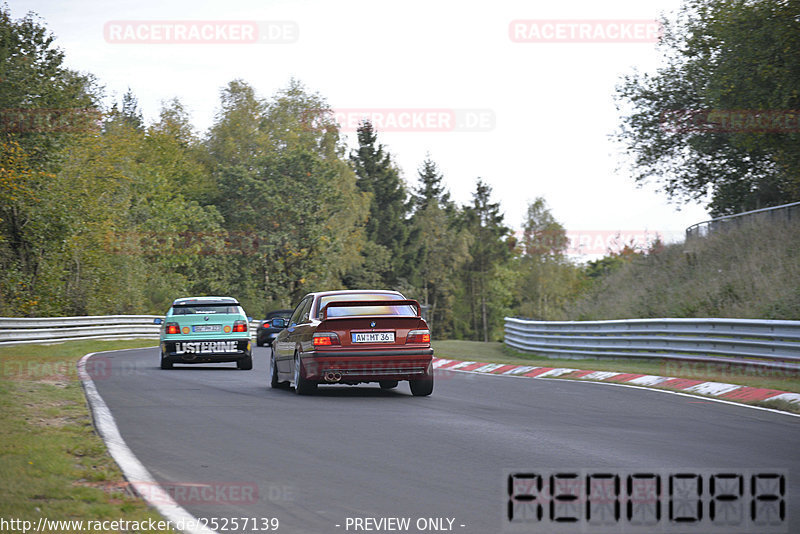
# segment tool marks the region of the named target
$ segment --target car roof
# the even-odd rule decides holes
[[[198,305],[216,304],[239,305],[239,303],[236,299],[231,297],[209,296],[203,296],[201,297],[189,297],[176,299],[173,303],[172,306],[181,305],[187,305],[200,304]]]

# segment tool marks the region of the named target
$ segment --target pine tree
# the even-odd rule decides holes
[[[139,107],[138,100],[129,86],[129,88],[123,96],[121,114],[125,121],[131,126],[139,130],[143,130],[144,122],[143,117]]]
[[[473,332],[480,332],[483,341],[489,341],[489,336],[498,314],[493,312],[502,309],[502,303],[496,302],[492,295],[491,280],[497,269],[511,257],[511,251],[514,247],[513,238],[506,240],[511,230],[504,225],[504,216],[501,212],[499,203],[491,202],[491,187],[478,178],[473,198],[473,204],[465,209],[464,224],[474,238],[470,251],[471,261],[464,273],[469,298]]]
[[[434,203],[443,209],[450,205],[450,195],[442,183],[443,177],[436,163],[431,159],[430,154],[426,154],[426,158],[418,170],[420,185],[413,190],[413,195],[412,200],[416,211],[423,211],[427,208],[429,204]]]
[[[427,322],[432,332],[439,336],[452,329],[452,306],[459,278],[457,274],[469,258],[468,251],[471,238],[468,230],[456,226],[458,215],[455,205],[450,201],[450,196],[443,184],[443,177],[435,163],[428,154],[418,171],[419,184],[413,190],[412,202],[415,209],[412,219],[412,228],[419,232],[420,237],[417,257],[418,275],[415,279],[415,285],[419,287],[420,300],[427,310]]]
[[[408,222],[410,209],[407,192],[398,170],[392,162],[390,155],[377,140],[377,134],[370,121],[364,121],[357,129],[359,147],[351,156],[357,178],[357,185],[361,191],[371,194],[369,218],[366,224],[366,236],[368,240],[383,247],[389,252],[391,270],[381,274],[384,283],[394,287],[413,276],[416,253],[415,236]]]

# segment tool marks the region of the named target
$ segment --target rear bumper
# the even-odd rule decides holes
[[[433,349],[407,349],[403,350],[332,351],[314,351],[303,353],[301,357],[305,377],[310,380],[323,382],[327,373],[335,373],[341,376],[341,383],[351,383],[390,380],[411,380],[424,377],[431,373],[431,365],[433,354]]]
[[[178,341],[170,340],[161,341],[162,357],[164,361],[174,363],[198,363],[221,362],[233,362],[243,360],[251,357],[251,343],[249,339],[231,339],[205,340],[182,340]]]

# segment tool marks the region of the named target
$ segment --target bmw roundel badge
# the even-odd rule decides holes
[[[375,328],[376,324],[376,322],[371,320],[370,325],[371,328]]]

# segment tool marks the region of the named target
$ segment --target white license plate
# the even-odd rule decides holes
[[[373,332],[369,333],[351,333],[353,343],[394,343],[395,339],[395,332]]]
[[[191,328],[193,332],[221,332],[221,325],[195,325]]]

